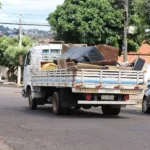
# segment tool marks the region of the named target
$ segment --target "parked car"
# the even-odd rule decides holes
[[[150,83],[148,83],[147,88],[145,91],[142,104],[142,112],[145,113],[150,113]]]

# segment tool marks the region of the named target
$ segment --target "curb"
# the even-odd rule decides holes
[[[18,88],[22,88],[24,86],[12,85],[7,84],[9,85],[5,84],[1,84],[0,82],[0,86],[3,87],[9,87]]]

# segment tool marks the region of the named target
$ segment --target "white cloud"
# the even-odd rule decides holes
[[[23,7],[25,6],[31,9],[40,9],[38,10],[44,9],[48,9],[48,8],[53,10],[55,9],[57,5],[61,4],[65,1],[63,0],[56,0],[52,2],[50,2],[50,0],[1,0],[2,6],[5,6],[3,7],[7,6],[11,7],[15,6],[13,7],[17,6],[15,7],[19,6],[23,6]],[[11,2],[13,1],[13,3]]]
[[[13,3],[17,3],[21,2],[23,0],[2,0],[1,1],[3,4],[4,2],[7,3],[12,3],[12,2],[13,1]]]
[[[53,12],[56,8],[56,7],[64,2],[64,0],[0,0],[2,5],[2,9],[0,10],[1,16],[0,14],[1,21],[6,22],[18,22],[19,20],[19,14],[23,14],[23,16],[22,21],[27,22],[37,22],[46,23],[46,19],[49,13]],[[24,15],[27,14],[31,14],[31,16],[29,15]]]

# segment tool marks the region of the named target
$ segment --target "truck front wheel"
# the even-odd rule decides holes
[[[62,108],[60,102],[59,96],[58,92],[56,92],[53,94],[52,105],[53,113],[56,115],[60,115],[62,112]]]
[[[31,97],[33,96],[30,94],[29,99],[29,107],[32,111],[33,110],[37,109],[37,103],[35,99]]]
[[[109,106],[102,106],[102,111],[104,115],[112,115],[117,116],[120,112],[121,108],[120,107],[118,108],[113,108]]]

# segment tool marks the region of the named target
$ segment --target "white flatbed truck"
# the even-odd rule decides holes
[[[27,97],[29,101],[29,109],[36,109],[38,105],[52,104],[53,113],[57,115],[66,112],[72,108],[80,109],[79,108],[89,109],[92,107],[97,107],[101,106],[103,114],[110,115],[119,115],[121,108],[127,105],[134,105],[138,103],[134,100],[130,100],[130,95],[143,94],[145,86],[144,81],[144,74],[142,71],[126,70],[113,70],[91,69],[78,69],[76,70],[60,69],[49,71],[44,71],[40,70],[40,63],[46,61],[52,61],[58,58],[61,54],[62,44],[50,44],[48,45],[36,46],[31,48],[27,54],[25,63],[24,68],[24,87],[22,91],[23,97]]]

